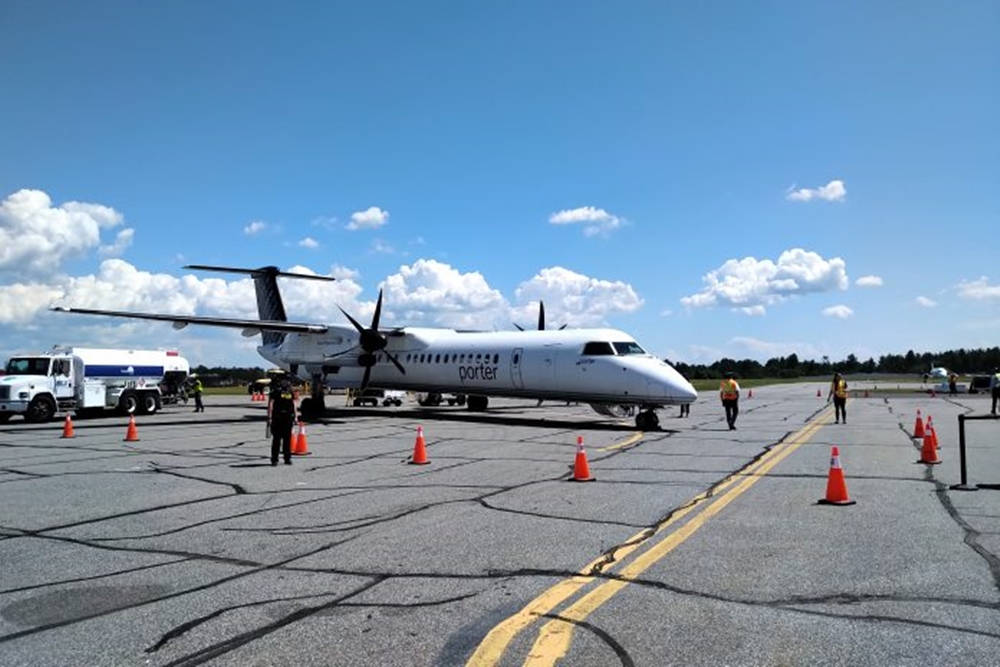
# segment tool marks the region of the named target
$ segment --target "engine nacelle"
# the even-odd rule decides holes
[[[634,416],[638,407],[633,404],[617,404],[591,403],[590,407],[599,414],[614,418],[624,418]]]

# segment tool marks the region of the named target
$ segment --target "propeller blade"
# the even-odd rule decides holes
[[[370,380],[371,373],[372,367],[368,365],[365,369],[360,388],[361,392],[365,390]]]
[[[359,332],[364,333],[365,328],[359,323],[349,314],[341,307],[337,306],[345,316]]]
[[[518,324],[517,323],[513,323],[516,328],[520,331],[524,331],[524,328]]]
[[[567,322],[567,324],[563,324],[563,325],[559,327],[559,330],[563,330],[567,328],[568,324]]]
[[[372,322],[371,329],[377,332],[379,324],[381,309],[382,306],[383,292],[381,288],[379,294]]]
[[[545,330],[545,318],[544,303],[540,300],[539,305],[538,330],[542,331]]]
[[[406,373],[405,369],[400,363],[397,358],[385,351],[387,357],[404,376]]]

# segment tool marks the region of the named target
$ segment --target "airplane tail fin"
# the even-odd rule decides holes
[[[259,318],[263,320],[278,321],[287,321],[287,317],[276,279],[278,277],[327,281],[336,280],[331,277],[280,271],[276,266],[267,266],[254,269],[204,265],[188,265],[183,268],[190,269],[250,275],[254,281]],[[263,345],[280,345],[284,339],[285,333],[273,331],[262,331]]]

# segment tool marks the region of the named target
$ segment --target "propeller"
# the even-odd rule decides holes
[[[539,303],[538,330],[541,331],[545,330],[545,317],[544,304],[541,300]],[[524,331],[523,327],[516,323],[514,325],[519,331]],[[562,330],[566,328],[568,324],[564,324],[557,329]]]
[[[370,328],[363,326],[342,308],[338,307],[344,315],[358,331],[360,335],[359,345],[363,352],[358,358],[359,365],[366,367],[360,387],[363,391],[370,381],[371,371],[376,362],[375,354],[385,349],[388,343],[388,339],[378,331],[383,295],[381,288]],[[387,352],[383,352],[386,356],[403,375],[407,373],[396,357]]]

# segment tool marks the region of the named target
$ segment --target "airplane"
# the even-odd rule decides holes
[[[949,370],[944,367],[935,367],[932,365],[929,372],[925,375],[930,378],[937,379],[948,379],[951,373]]]
[[[366,327],[338,306],[352,327],[329,324],[288,322],[276,278],[333,281],[331,277],[281,271],[272,265],[253,269],[189,264],[186,269],[244,274],[253,277],[260,320],[252,320],[52,306],[53,311],[171,322],[177,330],[193,324],[240,329],[247,338],[261,333],[262,341],[257,350],[262,357],[296,375],[312,381],[312,395],[301,402],[300,411],[314,418],[325,410],[323,387],[364,389],[370,385],[384,389],[466,394],[469,410],[487,410],[489,396],[587,402],[599,414],[614,417],[637,410],[635,421],[638,430],[655,430],[660,424],[655,410],[666,406],[688,404],[696,400],[697,390],[670,365],[648,353],[628,334],[615,328],[477,332],[425,327],[379,328],[383,297],[380,290],[371,324]]]

